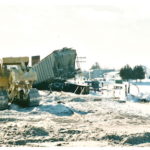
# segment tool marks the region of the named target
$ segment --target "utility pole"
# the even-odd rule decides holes
[[[80,63],[86,63],[86,59],[85,61],[86,57],[76,57],[76,61],[77,67],[81,69]]]
[[[80,64],[82,63],[86,63],[86,59],[85,61],[86,57],[76,57],[76,61],[77,67],[80,71],[81,72],[80,77],[84,76],[82,75],[81,66]]]

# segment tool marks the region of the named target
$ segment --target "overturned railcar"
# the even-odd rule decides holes
[[[50,89],[58,91],[68,91],[68,83],[66,84],[65,82],[67,79],[74,78],[77,72],[77,70],[75,67],[76,58],[77,54],[76,55],[76,50],[69,48],[62,48],[64,49],[54,51],[49,55],[33,66],[33,70],[36,71],[37,75],[37,80],[33,85],[33,87],[38,89],[41,90],[48,90]],[[74,86],[75,86],[74,84],[71,89],[71,85],[69,87],[69,91],[73,92],[75,91]],[[87,91],[86,89],[86,93],[84,91],[81,93],[86,94],[87,93]],[[80,93],[79,90],[78,93]]]
[[[45,90],[49,89],[49,87],[50,83],[63,82],[67,79],[69,78],[73,78],[75,76],[76,72],[75,66],[75,62],[77,54],[76,55],[76,50],[69,48],[62,48],[64,49],[54,51],[49,55],[43,59],[38,63],[33,66],[33,69],[36,71],[38,80],[35,82],[33,86],[41,90]]]

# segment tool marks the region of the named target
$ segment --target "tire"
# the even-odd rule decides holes
[[[8,109],[8,98],[7,91],[5,90],[0,90],[0,110],[3,110]]]

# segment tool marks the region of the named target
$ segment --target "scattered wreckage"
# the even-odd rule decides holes
[[[66,48],[66,46],[64,49],[58,50],[53,51],[52,53],[37,63],[32,66],[34,71],[37,73],[37,79],[32,86],[40,90],[51,90],[60,91],[73,92],[77,94],[89,94],[89,87],[88,85],[78,84],[74,82],[75,83],[71,83],[66,80],[73,78],[74,78],[77,73],[79,73],[80,69],[76,69],[75,67],[76,59],[77,55],[76,50],[70,48]]]
[[[29,57],[10,57],[2,58],[0,62],[0,109],[4,109],[8,108],[8,104],[11,103],[15,103],[21,106],[35,106],[39,105],[39,101],[40,97],[38,90],[52,90],[60,91],[73,92],[77,94],[89,94],[89,86],[87,85],[80,84],[69,82],[67,80],[75,77],[75,76],[80,70],[75,68],[76,58],[77,57],[76,50],[69,48],[62,48],[64,49],[54,51],[49,55],[40,61],[36,63],[34,62],[32,67],[28,67],[29,61]]]

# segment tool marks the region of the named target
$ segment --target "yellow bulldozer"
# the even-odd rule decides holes
[[[32,87],[33,82],[37,80],[37,75],[35,71],[30,67],[28,67],[29,61],[29,57],[5,57],[7,58],[2,58],[0,61],[0,110],[7,109],[9,105],[9,103],[14,103],[24,107],[29,106],[35,106],[39,105],[39,100],[40,96],[37,89],[33,88]]]

